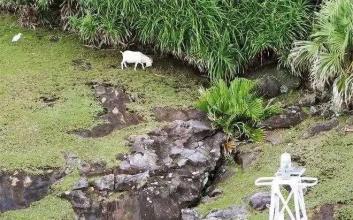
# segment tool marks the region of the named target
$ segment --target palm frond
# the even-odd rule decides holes
[[[256,89],[256,83],[250,80],[239,78],[232,81],[231,81],[229,86],[222,80],[217,81],[213,86],[206,90],[201,88],[200,93],[200,97],[196,104],[197,107],[201,110],[208,113],[210,119],[216,127],[222,128],[224,132],[231,136],[239,138],[247,138],[258,142],[263,136],[262,129],[257,127],[258,123],[262,120],[280,111],[280,107],[270,104],[265,106],[262,98],[256,96],[255,87]]]
[[[316,14],[314,29],[309,41],[301,41],[295,42],[288,59],[292,66],[292,70],[295,74],[299,71],[309,71],[311,78],[313,87],[320,90],[332,88],[333,107],[338,111],[343,107],[343,103],[347,104],[352,101],[352,80],[353,44],[353,5],[351,0],[337,0],[333,1],[325,1],[320,12]]]

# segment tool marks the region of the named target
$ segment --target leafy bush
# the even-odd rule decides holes
[[[257,126],[260,121],[280,111],[279,107],[275,105],[269,105],[265,106],[263,99],[257,96],[255,91],[256,87],[256,83],[250,80],[240,78],[232,81],[229,87],[227,85],[223,80],[219,80],[216,84],[207,90],[203,89],[200,90],[201,95],[197,103],[197,107],[201,110],[208,113],[210,119],[217,128],[222,128],[225,133],[236,138],[248,138],[255,141],[260,141],[263,137],[263,130]]]
[[[295,42],[295,46],[290,52],[289,61],[292,66],[293,72],[297,73],[301,71],[307,71],[310,73],[313,87],[320,90],[332,88],[333,98],[333,103],[336,110],[340,110],[344,103],[348,104],[352,101],[353,93],[353,5],[351,0],[337,0],[333,1],[326,1],[321,10],[316,16],[313,33],[308,41],[299,41]]]
[[[153,45],[161,52],[170,53],[196,66],[202,71],[208,71],[210,78],[230,80],[243,70],[250,61],[263,52],[271,50],[281,57],[286,54],[290,46],[295,39],[302,39],[306,31],[309,13],[307,0],[244,0],[238,1],[228,0],[86,0],[61,0],[61,20],[65,28],[75,28],[86,42],[100,46],[107,45],[125,45],[131,41]],[[58,1],[46,0],[0,0],[7,2],[30,2],[47,7]],[[69,11],[70,7],[75,8]]]

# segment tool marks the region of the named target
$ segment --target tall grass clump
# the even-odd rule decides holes
[[[279,107],[275,105],[265,105],[263,99],[256,94],[256,83],[250,80],[240,78],[232,81],[229,86],[222,80],[220,80],[207,90],[201,88],[200,97],[196,105],[201,110],[207,113],[210,120],[211,120],[215,127],[220,128],[230,137],[241,139],[249,139],[254,141],[258,141],[262,140],[264,135],[263,131],[259,126],[259,122],[268,117],[280,111]]]
[[[333,106],[336,111],[341,110],[344,105],[348,105],[352,102],[353,94],[353,5],[351,0],[331,0],[324,3],[321,10],[316,15],[314,29],[308,41],[296,41],[289,57],[290,62],[294,73],[299,73],[304,71],[308,71],[311,77],[313,88],[320,90],[331,89],[333,99]]]
[[[110,0],[103,1],[98,0],[81,0],[81,6],[85,12],[81,15],[72,17],[72,23],[86,42],[101,45],[127,45],[132,42],[153,45],[161,52],[173,54],[177,58],[184,60],[197,67],[202,71],[207,71],[212,80],[222,79],[230,80],[245,69],[249,62],[264,51],[274,51],[280,58],[288,53],[291,43],[296,39],[301,39],[305,36],[309,15],[308,4],[306,0],[295,0],[291,1],[283,0],[247,0],[239,1],[225,0],[221,1],[215,0]]]
[[[309,4],[306,0],[244,0],[238,1],[228,0],[84,0],[30,0],[38,5],[46,5],[49,9],[53,5],[59,5],[62,26],[66,29],[75,29],[86,43],[102,46],[127,46],[132,43],[153,45],[157,51],[164,53],[172,54],[178,58],[184,60],[198,68],[202,71],[207,72],[212,80],[223,79],[229,81],[246,68],[257,57],[267,51],[273,52],[280,58],[284,57],[288,52],[292,43],[295,39],[303,39],[306,33],[307,26],[310,15]],[[21,1],[19,0],[0,0],[1,1]]]
[[[116,42],[126,42],[132,39],[140,43],[154,45],[159,51],[172,54],[196,66],[202,71],[208,71],[211,79],[221,79],[229,80],[235,77],[237,73],[241,72],[254,57],[267,50],[275,51],[280,57],[286,53],[294,39],[300,39],[304,36],[309,15],[307,0],[295,0],[291,1],[283,0],[249,0],[237,1],[225,0],[221,1],[215,0],[123,0],[110,0],[106,1],[92,0],[84,0],[84,6],[86,14],[76,20],[77,27],[82,36],[90,36],[90,42],[96,42],[100,35],[109,35]],[[89,33],[85,27],[87,20],[95,27],[96,33]],[[107,31],[107,26],[112,27],[111,32]],[[93,19],[86,19],[92,15]]]

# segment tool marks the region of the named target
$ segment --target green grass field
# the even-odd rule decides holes
[[[62,167],[65,163],[64,158],[64,152],[72,152],[85,161],[104,160],[111,166],[118,164],[115,158],[118,153],[127,152],[126,139],[130,134],[141,134],[160,125],[155,122],[152,109],[159,106],[191,107],[198,94],[198,89],[201,85],[193,70],[175,62],[155,57],[155,65],[152,69],[133,71],[133,68],[120,70],[121,55],[118,51],[106,50],[97,51],[92,49],[85,48],[76,36],[54,31],[49,31],[42,29],[30,30],[19,28],[15,17],[0,15],[0,156],[0,169],[10,171],[22,169],[31,172],[39,172],[43,169],[50,169]],[[123,86],[130,94],[140,97],[136,102],[130,103],[128,107],[144,117],[144,121],[140,124],[115,131],[107,136],[100,138],[82,138],[68,132],[77,129],[89,128],[101,122],[96,119],[98,113],[103,111],[92,90],[87,84],[92,81],[105,82]],[[56,194],[69,189],[78,177],[78,173],[73,173],[53,187],[51,194],[47,197],[35,203],[28,209],[7,212],[0,215],[0,219],[64,219],[73,217],[71,206],[67,201],[59,199]],[[92,63],[92,70],[82,71],[72,65],[72,59],[84,59]],[[59,98],[52,107],[46,105],[40,100],[41,96],[54,96]],[[19,32],[23,33],[23,38],[17,43],[11,43],[12,37]],[[50,42],[52,35],[61,37],[58,42]],[[119,63],[119,69],[110,67]]]
[[[141,134],[161,124],[154,121],[152,109],[158,106],[167,106],[184,107],[193,106],[198,94],[197,90],[201,85],[201,80],[195,76],[192,70],[182,65],[155,57],[156,63],[153,68],[144,71],[122,70],[110,67],[120,63],[120,52],[109,50],[96,50],[85,48],[76,36],[65,33],[40,29],[34,31],[19,28],[14,17],[0,15],[0,169],[11,171],[21,169],[30,172],[38,172],[46,168],[58,168],[64,165],[64,152],[73,152],[84,160],[105,160],[110,167],[116,164],[115,155],[121,152],[127,152],[126,137],[132,134]],[[306,161],[307,175],[320,178],[320,182],[306,196],[308,208],[312,211],[315,207],[325,204],[342,204],[341,216],[348,216],[352,209],[353,190],[351,184],[353,180],[353,134],[345,134],[340,130],[333,130],[308,139],[301,138],[306,128],[323,119],[319,118],[310,118],[297,127],[284,131],[278,131],[284,138],[284,143],[274,146],[267,143],[261,143],[262,155],[255,165],[243,171],[233,165],[234,175],[217,185],[225,193],[213,201],[197,207],[200,212],[205,214],[214,209],[223,208],[236,204],[242,204],[252,193],[262,190],[254,185],[255,179],[262,176],[272,176],[278,167],[280,154],[286,151],[303,157]],[[99,123],[96,119],[97,114],[103,110],[95,98],[93,92],[86,84],[92,81],[105,82],[124,86],[128,93],[143,97],[136,102],[129,104],[129,108],[137,112],[144,117],[144,121],[138,125],[117,130],[105,137],[92,139],[83,139],[68,132],[76,129],[89,128]],[[73,219],[73,213],[70,203],[56,196],[60,193],[69,189],[78,177],[78,173],[74,172],[53,186],[49,195],[26,209],[11,211],[0,214],[0,219]],[[72,67],[72,59],[87,59],[92,65],[92,70],[82,71]],[[54,96],[59,98],[52,107],[47,106],[40,100],[40,96]],[[11,43],[11,37],[20,32],[24,34],[23,38],[15,44]],[[267,213],[260,214],[252,213],[250,219],[267,219]],[[53,35],[61,37],[58,42],[52,42],[48,39]],[[342,128],[347,118],[340,118]],[[280,100],[289,100],[288,96]]]
[[[117,51],[96,51],[84,48],[81,43],[73,36],[42,30],[31,31],[18,28],[14,18],[1,16],[0,21],[0,146],[0,168],[11,169],[26,169],[33,170],[49,167],[59,167],[63,165],[63,152],[74,152],[81,158],[87,160],[103,159],[109,162],[115,162],[115,154],[126,151],[124,139],[130,134],[141,133],[156,126],[152,116],[152,108],[159,106],[191,106],[197,95],[198,83],[191,70],[163,60],[156,63],[155,67],[146,71],[120,70],[109,66],[119,64],[121,60],[120,55]],[[96,120],[97,114],[102,111],[91,89],[87,84],[92,81],[106,82],[122,85],[129,93],[144,97],[128,106],[144,117],[145,122],[133,127],[122,129],[102,138],[92,139],[84,139],[68,133],[76,129],[89,128],[100,122]],[[86,59],[93,65],[92,70],[86,71],[77,70],[72,64],[72,59]],[[54,96],[59,98],[53,107],[48,107],[40,100],[40,96]],[[11,43],[12,36],[20,32],[25,36],[15,44]],[[61,38],[59,42],[52,42],[48,39],[53,35],[57,35]]]
[[[340,204],[344,207],[349,207],[342,210],[342,216],[348,212],[352,213],[352,206],[353,191],[351,185],[353,178],[352,172],[353,168],[353,134],[349,133],[345,134],[342,130],[346,123],[352,123],[352,118],[341,117],[339,127],[328,132],[325,132],[308,139],[303,139],[302,137],[307,128],[323,120],[320,118],[310,118],[306,120],[301,124],[289,130],[282,130],[276,131],[277,135],[283,138],[283,143],[277,145],[273,145],[269,143],[263,143],[259,144],[262,151],[260,158],[254,165],[245,170],[232,167],[236,174],[217,185],[224,192],[222,196],[209,203],[199,205],[198,209],[201,213],[205,214],[214,209],[226,208],[226,207],[237,204],[247,204],[249,197],[257,191],[269,191],[269,188],[262,188],[255,186],[254,182],[258,177],[273,176],[279,167],[280,155],[285,152],[298,156],[305,161],[306,175],[319,178],[319,184],[311,189],[305,196],[307,208],[310,215],[318,207],[325,204]],[[262,220],[269,219],[266,212],[261,214],[253,212],[249,218]]]

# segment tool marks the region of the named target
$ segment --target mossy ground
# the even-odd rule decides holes
[[[345,208],[338,212],[342,216],[346,214],[346,209],[351,211],[353,195],[353,191],[352,187],[353,177],[352,173],[353,167],[353,133],[343,133],[343,126],[351,120],[344,117],[340,117],[340,126],[328,132],[325,132],[308,139],[303,139],[302,137],[305,131],[311,126],[324,120],[319,117],[315,118],[309,118],[299,125],[289,130],[277,131],[278,135],[284,137],[284,143],[277,145],[273,145],[269,143],[260,143],[262,150],[261,156],[255,164],[246,170],[242,170],[236,167],[232,167],[235,171],[234,175],[221,182],[218,186],[223,192],[222,196],[209,203],[199,205],[198,209],[203,215],[214,209],[225,208],[237,204],[248,204],[249,198],[252,194],[258,191],[269,191],[269,188],[264,188],[256,187],[254,183],[258,177],[273,176],[279,166],[280,155],[285,152],[298,156],[305,162],[306,176],[319,177],[319,184],[311,188],[305,196],[307,208],[311,214],[315,208],[325,204],[341,204]],[[267,219],[269,214],[252,212],[249,219]]]
[[[19,28],[12,16],[0,16],[0,169],[7,170],[21,169],[35,172],[44,168],[54,168],[64,166],[63,152],[71,152],[77,154],[82,160],[106,160],[110,166],[116,164],[115,154],[129,150],[125,147],[125,138],[131,134],[143,133],[159,125],[153,120],[152,109],[158,106],[191,106],[196,98],[200,80],[196,79],[190,69],[176,64],[157,60],[155,67],[146,71],[122,70],[111,68],[112,64],[120,64],[120,54],[116,51],[97,51],[85,48],[73,35],[39,29],[32,31]],[[284,143],[277,145],[261,142],[262,154],[257,163],[244,171],[232,165],[235,174],[217,185],[225,193],[213,201],[197,207],[203,215],[214,209],[223,208],[236,204],[247,203],[247,198],[255,192],[264,190],[253,185],[257,177],[272,176],[278,167],[280,154],[286,151],[299,156],[305,161],[308,176],[319,177],[320,183],[311,189],[305,197],[308,208],[312,211],[316,207],[327,203],[339,204],[343,207],[336,215],[341,219],[349,219],[352,213],[353,185],[353,134],[346,134],[341,130],[347,118],[340,118],[341,123],[340,128],[320,134],[310,139],[302,139],[303,132],[311,125],[323,119],[319,118],[310,118],[292,129],[277,132],[284,137]],[[115,131],[106,137],[93,139],[84,139],[68,133],[72,130],[91,127],[98,123],[95,116],[102,110],[87,83],[92,81],[104,81],[124,86],[129,93],[142,97],[137,102],[129,104],[130,108],[143,115],[145,121],[138,125]],[[43,199],[32,204],[30,208],[6,212],[0,215],[0,219],[73,219],[73,212],[69,203],[57,197],[58,193],[69,190],[78,177],[78,173],[74,172],[52,187],[51,193]],[[72,59],[87,59],[94,68],[88,71],[81,71],[72,66]],[[45,106],[39,98],[43,96],[54,96],[59,98],[52,107]],[[21,31],[25,35],[17,44],[11,44],[11,37]],[[267,219],[267,213],[252,212],[249,219]],[[59,42],[52,42],[48,39],[53,35],[60,36]],[[282,97],[281,101],[288,101],[288,97]],[[292,94],[293,99],[298,96]]]
[[[191,69],[182,65],[157,58],[154,67],[146,70],[133,71],[132,67],[125,70],[120,70],[121,54],[115,50],[96,50],[85,48],[76,36],[58,31],[39,29],[33,31],[18,27],[15,17],[0,14],[0,156],[0,170],[26,170],[30,172],[36,172],[44,168],[55,168],[62,167],[65,162],[63,156],[65,152],[72,152],[84,160],[104,160],[111,166],[117,163],[115,157],[118,153],[129,151],[125,145],[126,139],[129,135],[143,133],[159,125],[154,121],[152,109],[158,106],[188,107],[193,105],[200,83]],[[105,82],[123,86],[127,92],[140,98],[135,103],[130,103],[128,107],[144,117],[144,121],[138,125],[115,131],[107,136],[100,138],[81,138],[69,132],[78,129],[89,128],[100,122],[96,119],[98,113],[103,111],[87,83],[92,81]],[[79,174],[75,173],[65,178],[61,183],[53,187],[53,192],[47,197],[35,203],[28,209],[7,212],[0,215],[0,219],[63,219],[72,217],[72,210],[69,203],[56,197],[55,193],[70,188]],[[92,70],[84,71],[71,65],[73,59],[84,59],[92,63]],[[41,102],[40,96],[53,96],[60,98],[50,107]],[[12,37],[19,32],[23,33],[23,37],[16,43],[11,43]],[[61,39],[57,42],[49,41],[53,34]],[[117,64],[119,68],[111,68]]]

